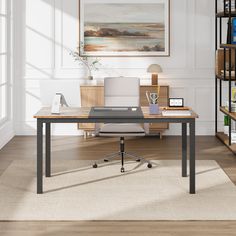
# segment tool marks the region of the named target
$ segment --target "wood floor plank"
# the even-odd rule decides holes
[[[123,236],[128,235],[141,235],[145,236],[162,235],[186,236],[193,235],[209,236],[214,235],[218,236],[235,235],[236,229],[236,225],[234,221],[229,222],[225,221],[221,222],[204,221],[198,222],[194,221],[184,222],[176,222],[166,221],[160,222],[156,221],[148,222],[93,222],[0,222],[0,235],[3,236],[15,235],[19,236],[24,235],[43,236],[45,235],[49,236],[80,235],[80,236],[91,235],[101,236],[106,235],[119,235]]]

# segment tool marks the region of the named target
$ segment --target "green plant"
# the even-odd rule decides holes
[[[80,53],[79,53],[84,47],[83,43],[81,41],[79,48],[78,46],[76,51],[70,51],[70,55],[73,57],[75,61],[80,63],[80,65],[85,65],[89,72],[89,76],[91,77],[92,75],[92,71],[98,71],[100,66],[101,66],[100,59],[96,58],[91,58],[93,57],[88,58],[87,56],[80,56]]]
[[[230,122],[229,116],[224,116],[224,126],[229,126],[229,122]]]

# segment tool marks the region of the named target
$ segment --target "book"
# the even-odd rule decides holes
[[[236,17],[232,18],[231,22],[229,21],[228,20],[227,35],[227,44],[236,44],[236,18],[234,18]],[[231,30],[230,28],[231,25]],[[231,36],[230,34],[231,32]]]
[[[227,44],[231,44],[231,42],[232,34],[230,37],[230,33],[232,29],[230,29],[230,25],[231,25],[229,20],[228,19],[227,28]]]
[[[166,111],[162,111],[162,115],[165,116],[191,116],[192,112],[191,114],[191,111],[187,110],[164,110]]]
[[[231,112],[236,112],[236,103],[232,101],[231,104]],[[229,110],[229,103],[227,100],[225,104],[225,108],[228,112]]]
[[[232,87],[231,97],[231,101],[234,102],[236,102],[236,87]]]
[[[226,12],[229,12],[230,6],[230,1],[228,0],[224,1],[224,0],[223,1],[223,4],[225,2],[225,6]],[[232,0],[231,1],[231,11],[235,11],[235,2]]]
[[[233,18],[232,21],[232,44],[236,44],[236,18]]]
[[[231,71],[231,76],[235,77],[233,76],[235,76],[235,71]],[[226,76],[229,76],[229,71],[226,70]],[[221,70],[221,74],[223,77],[224,73],[224,70]]]
[[[190,110],[190,108],[188,107],[164,107],[161,109],[166,110]]]

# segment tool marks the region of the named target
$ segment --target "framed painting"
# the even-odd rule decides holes
[[[97,57],[112,56],[169,56],[169,0],[79,0],[79,14],[80,38],[80,56],[93,56]]]

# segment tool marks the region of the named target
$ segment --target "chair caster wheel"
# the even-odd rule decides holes
[[[122,166],[121,171],[122,174],[123,172],[124,174],[125,170]]]
[[[141,160],[140,159],[136,159],[136,162],[140,162]]]
[[[152,164],[150,162],[147,166],[148,168],[152,168]]]
[[[109,162],[109,160],[105,159],[104,158],[104,162]]]
[[[95,163],[93,166],[93,168],[97,168],[99,166]]]

